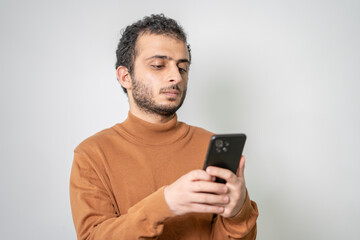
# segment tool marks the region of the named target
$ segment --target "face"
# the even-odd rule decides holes
[[[169,116],[175,113],[182,104],[186,95],[188,77],[189,63],[189,56],[186,44],[180,40],[169,36],[149,34],[140,35],[136,44],[136,56],[134,64],[134,71],[131,77],[132,87],[128,89],[129,99],[138,109],[147,113],[165,116]]]

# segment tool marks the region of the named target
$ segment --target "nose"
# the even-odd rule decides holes
[[[169,71],[168,80],[171,83],[176,84],[182,81],[183,80],[183,76],[182,76],[178,67],[176,64],[172,64],[172,65]]]

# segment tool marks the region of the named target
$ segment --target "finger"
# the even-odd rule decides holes
[[[205,204],[193,203],[189,206],[191,212],[204,213],[209,213],[222,214],[224,212],[225,208],[222,206],[218,206]]]
[[[241,178],[245,177],[244,176],[245,164],[246,160],[244,156],[242,154],[241,160],[240,158],[239,166],[237,172],[237,174],[236,175]]]
[[[226,185],[221,183],[204,181],[197,181],[191,183],[191,191],[194,192],[199,192],[217,194],[223,194],[227,193],[228,189]]]
[[[221,205],[228,204],[230,199],[229,196],[225,195],[221,195],[208,193],[195,193],[191,195],[190,196],[189,201],[192,203],[196,203],[212,205]]]
[[[212,166],[208,166],[210,167],[207,167],[206,172],[210,175],[223,179],[227,182],[233,182],[237,180],[237,176],[231,171],[227,169]]]
[[[203,170],[195,170],[191,171],[187,174],[184,176],[190,181],[212,181],[212,177]]]

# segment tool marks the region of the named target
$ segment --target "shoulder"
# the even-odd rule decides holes
[[[207,130],[203,128],[191,125],[188,125],[192,136],[193,137],[200,140],[208,141],[214,134],[214,133]]]
[[[191,128],[195,133],[199,135],[210,136],[214,135],[215,134],[205,129],[200,127],[188,125],[190,126],[190,130]]]
[[[84,152],[93,151],[109,144],[119,137],[119,135],[114,128],[115,128],[116,124],[115,126],[105,129],[99,132],[98,132],[82,141],[75,149],[74,151],[79,153]]]

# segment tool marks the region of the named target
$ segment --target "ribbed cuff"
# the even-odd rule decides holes
[[[234,216],[229,218],[224,218],[224,220],[234,223],[243,221],[248,219],[251,214],[252,210],[252,206],[251,203],[247,190],[246,191],[246,197],[243,205],[239,212]]]

